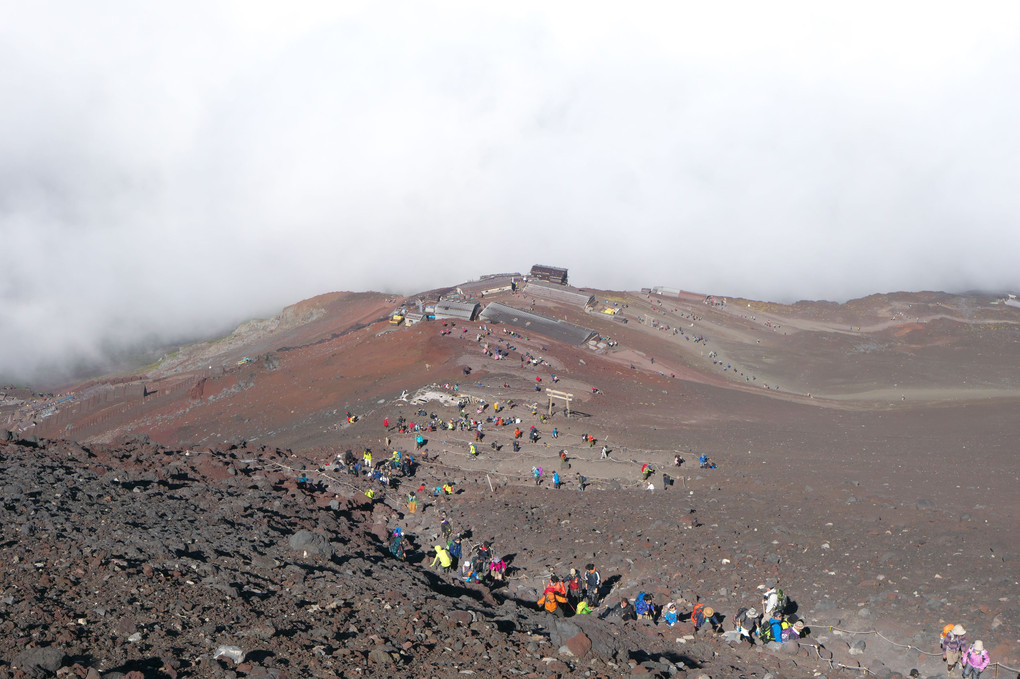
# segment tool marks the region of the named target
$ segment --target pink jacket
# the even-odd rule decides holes
[[[962,655],[962,664],[971,666],[978,671],[982,671],[988,666],[990,659],[987,650],[982,650],[980,653],[976,652],[972,646]]]

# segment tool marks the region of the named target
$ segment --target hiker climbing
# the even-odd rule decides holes
[[[548,612],[558,617],[564,617],[564,612],[560,604],[568,604],[567,599],[558,589],[550,585],[545,590],[542,596],[537,602],[538,608],[543,608]]]
[[[735,627],[742,639],[747,641],[754,646],[753,634],[758,627],[759,620],[757,611],[753,608],[742,608],[738,611],[734,621]]]
[[[713,608],[705,605],[704,603],[698,602],[693,608],[690,618],[694,625],[696,632],[708,621],[713,631],[718,632],[722,631],[721,619],[716,614]]]
[[[448,573],[452,565],[452,558],[449,552],[441,545],[437,544],[435,548],[436,555],[431,564],[431,567],[435,567],[437,563],[439,564],[442,572],[444,573]]]
[[[947,668],[947,672],[951,673],[960,661],[962,654],[966,647],[966,631],[961,625],[956,624],[945,637],[941,642],[942,654],[943,659],[946,663]]]
[[[392,532],[389,548],[390,553],[399,560],[404,560],[405,556],[404,544],[402,530],[398,527]]]
[[[783,590],[769,581],[765,586],[765,591],[762,598],[762,606],[765,619],[769,619],[773,617],[782,619],[789,602]]]
[[[982,672],[990,664],[990,658],[981,640],[976,640],[974,644],[963,653],[961,660],[963,667],[961,676],[965,679],[979,679]]]

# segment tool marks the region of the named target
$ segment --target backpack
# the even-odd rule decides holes
[[[642,591],[638,596],[635,602],[635,612],[639,615],[649,614],[651,611],[651,604],[646,599],[646,594]]]
[[[584,600],[578,603],[574,614],[581,615],[585,615],[592,614],[593,610]]]
[[[759,627],[759,637],[762,642],[774,641],[773,632],[771,623],[767,621],[763,621]]]
[[[777,604],[775,612],[781,616],[785,611],[789,603],[789,599],[781,588],[777,586],[776,589]]]
[[[701,615],[705,607],[703,603],[697,603],[693,608],[690,618],[691,620],[696,622],[697,618]]]
[[[953,623],[949,623],[945,625],[940,634],[940,644],[952,630],[956,625]]]

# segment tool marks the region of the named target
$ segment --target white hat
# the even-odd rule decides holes
[[[752,618],[757,616],[757,610],[753,608],[749,608],[746,612],[747,616]]]
[[[974,651],[981,652],[984,650],[983,642],[980,640],[974,642],[973,647],[972,647]]]
[[[962,636],[966,634],[966,630],[960,625],[956,624],[951,631],[952,634],[958,636]]]

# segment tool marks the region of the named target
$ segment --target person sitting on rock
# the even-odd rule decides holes
[[[798,620],[791,625],[787,622],[784,622],[781,637],[781,641],[785,642],[799,639],[802,635],[804,631],[805,625],[802,620]]]
[[[781,642],[782,638],[782,617],[775,613],[771,616],[766,616],[762,621],[759,627],[759,639],[764,642],[772,641]]]
[[[637,595],[634,605],[634,612],[639,619],[654,621],[655,615],[655,606],[652,600],[652,595],[642,592]]]
[[[548,586],[545,590],[542,596],[537,603],[540,608],[544,608],[548,612],[558,617],[564,617],[565,613],[559,604],[567,604],[567,599],[554,586]]]
[[[607,619],[611,617],[617,617],[624,621],[632,621],[637,619],[634,609],[626,598],[622,598],[619,605],[608,608],[598,617],[601,619]]]
[[[662,617],[666,624],[670,627],[676,625],[679,620],[679,612],[675,603],[673,602],[669,602],[664,606]]]
[[[477,557],[474,557],[465,559],[462,565],[461,572],[462,579],[466,582],[473,583],[478,582],[479,574],[476,564]]]
[[[754,645],[753,635],[758,627],[759,620],[758,613],[755,608],[742,608],[738,611],[734,621],[735,627],[742,639],[747,641],[752,645]]]

